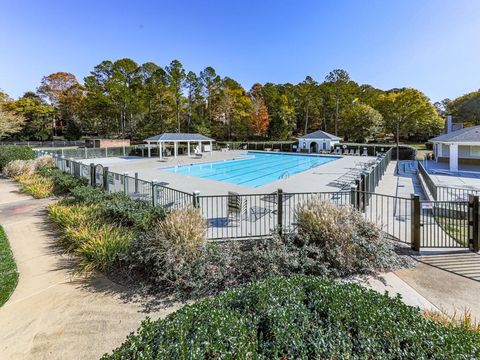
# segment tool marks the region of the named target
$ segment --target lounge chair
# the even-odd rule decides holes
[[[230,221],[237,222],[242,220],[243,216],[247,217],[247,199],[242,197],[241,195],[236,192],[228,191],[227,208],[227,220],[229,224]]]
[[[203,156],[202,152],[201,152],[199,147],[197,145],[194,149],[194,155],[198,158],[202,158]]]
[[[360,149],[358,149],[356,150],[354,155],[356,156],[360,156]]]
[[[350,149],[350,151],[349,155],[354,156],[355,154],[355,150],[354,149]]]
[[[364,148],[362,153],[361,156],[368,156],[368,153],[367,148]]]

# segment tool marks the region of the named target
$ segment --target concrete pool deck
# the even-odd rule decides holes
[[[422,162],[433,182],[438,186],[451,187],[458,187],[462,188],[480,190],[480,165],[475,165],[459,164],[459,168],[460,174],[453,174],[449,173],[449,163],[430,161]]]
[[[110,171],[122,174],[126,172],[132,177],[136,171],[140,179],[149,181],[156,180],[161,182],[170,187],[189,193],[199,190],[202,195],[223,195],[231,191],[235,191],[241,194],[269,194],[280,188],[285,192],[335,192],[341,189],[338,185],[332,184],[335,180],[356,168],[358,164],[375,160],[375,157],[350,156],[341,156],[336,160],[291,176],[286,179],[279,180],[257,187],[251,187],[232,184],[224,182],[177,174],[162,170],[162,168],[176,166],[245,158],[246,151],[233,151],[223,152],[215,151],[211,154],[206,154],[201,158],[182,156],[175,158],[166,158],[162,161],[158,158],[144,158],[124,157],[86,159],[80,160],[86,164],[94,163],[108,166]],[[329,157],[332,155],[320,155]]]

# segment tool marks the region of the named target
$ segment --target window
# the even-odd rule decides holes
[[[480,146],[470,146],[470,156],[473,157],[480,157]]]

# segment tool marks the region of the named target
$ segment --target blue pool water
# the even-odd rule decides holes
[[[248,152],[248,158],[237,159],[206,163],[165,168],[163,170],[179,174],[224,182],[251,187],[258,187],[274,181],[287,178],[293,175],[338,159],[338,157],[328,156],[304,155],[292,154],[272,153]]]

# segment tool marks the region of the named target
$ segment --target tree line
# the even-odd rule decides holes
[[[322,82],[308,76],[298,84],[255,83],[248,91],[232,78],[219,76],[213,67],[207,67],[198,73],[187,71],[179,60],[174,60],[164,68],[152,62],[138,64],[127,57],[113,62],[106,60],[97,65],[80,83],[73,73],[59,72],[44,77],[35,91],[27,92],[16,101],[0,91],[0,136],[26,140],[47,140],[58,134],[68,139],[77,139],[83,136],[116,137],[140,139],[164,132],[197,132],[222,140],[251,140],[255,139],[284,140],[320,129],[338,135],[349,141],[363,142],[372,139],[393,136],[405,139],[424,140],[440,132],[444,125],[441,106],[432,104],[426,95],[416,89],[406,88],[383,90],[353,81],[345,70],[337,69],[327,74]]]

